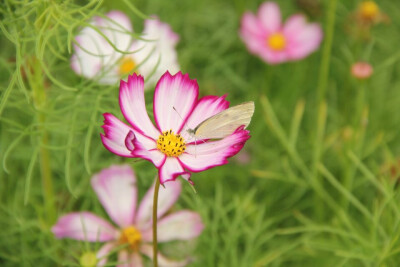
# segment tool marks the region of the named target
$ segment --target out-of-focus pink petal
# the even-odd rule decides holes
[[[174,213],[163,218],[159,221],[157,225],[158,233],[157,242],[166,242],[174,240],[189,240],[196,237],[201,233],[204,228],[200,215],[198,213],[185,210],[183,210]],[[143,240],[151,242],[152,240],[152,233],[151,229],[147,229],[149,230],[143,232],[142,235]]]
[[[247,46],[248,49],[254,54],[256,54],[263,50],[266,45],[266,38],[268,33],[263,27],[260,21],[256,16],[249,12],[246,12],[243,16],[241,21],[240,36]]]
[[[106,265],[107,261],[107,256],[111,251],[111,250],[117,246],[118,246],[118,244],[113,242],[107,242],[109,243],[105,243],[98,251],[96,255],[96,256],[99,261],[98,261],[96,266],[98,267],[102,267]]]
[[[118,231],[109,223],[105,220],[92,213],[88,212],[74,212],[65,215],[59,218],[57,222],[52,228],[51,230],[57,238],[69,238],[79,240],[94,242],[102,242],[114,240],[118,234]]]
[[[188,128],[193,129],[206,119],[228,108],[229,106],[229,102],[225,100],[226,95],[221,97],[215,96],[206,96],[200,99],[194,109],[190,116],[186,122],[182,131],[181,132],[182,137],[188,142],[191,136],[187,133]]]
[[[181,267],[185,266],[190,263],[191,260],[190,259],[186,259],[179,261],[172,260],[167,258],[163,255],[160,253],[158,253],[157,257],[158,261],[158,265],[161,267]],[[152,260],[153,260],[153,253],[152,246],[150,245],[143,244],[140,248],[140,252],[147,256],[148,257]]]
[[[223,165],[228,163],[227,158],[233,156],[239,152],[243,147],[245,142],[250,138],[249,131],[243,130],[239,129],[231,135],[217,141],[211,141],[204,143],[200,143],[188,145],[184,154],[180,155],[179,160],[185,168],[193,172],[197,172],[205,170],[216,166]]]
[[[103,63],[103,60],[101,56],[112,53],[112,51],[108,48],[102,45],[99,36],[95,30],[91,28],[87,27],[83,29],[79,35],[75,37],[76,44],[74,44],[74,48],[75,52],[71,58],[71,67],[77,74],[88,78],[92,78],[98,74],[99,74]],[[91,51],[90,55],[87,51]]]
[[[118,264],[115,266],[120,267],[131,267],[130,263],[129,254],[128,250],[124,249],[122,249],[118,254]]]
[[[75,52],[71,59],[71,67],[76,73],[85,77],[90,78],[99,77],[98,82],[104,84],[113,84],[117,82],[120,76],[118,71],[117,60],[121,57],[121,53],[115,50],[114,47],[122,51],[127,51],[131,46],[133,38],[132,35],[132,27],[129,19],[126,15],[119,11],[111,11],[103,17],[94,17],[89,23],[91,26],[84,27],[75,39],[76,43],[74,47]]]
[[[145,135],[155,140],[157,140],[160,134],[158,130],[154,126],[149,117],[146,109],[144,95],[144,81],[142,76],[140,74],[139,76],[134,73],[128,77],[128,82],[121,80],[120,86],[119,101],[122,113],[126,119],[133,127],[136,131]]]
[[[117,267],[143,267],[142,257],[140,255],[137,251],[130,251],[123,249],[125,250],[121,250],[118,254],[118,262]]]
[[[166,157],[165,163],[159,168],[159,175],[160,183],[163,184],[169,181],[173,181],[179,176],[187,180],[191,183],[190,179],[191,173],[188,172],[184,170],[178,159],[174,157]]]
[[[155,88],[153,110],[156,123],[160,131],[167,131],[171,129],[176,133],[180,131],[185,121],[192,111],[196,103],[199,91],[198,90],[198,85],[196,80],[191,80],[187,74],[184,75],[180,72],[172,76],[168,71],[160,78]]]
[[[322,30],[319,24],[313,23],[314,24],[309,24],[302,27],[298,27],[297,31],[292,34],[287,36],[288,41],[287,48],[287,52],[291,60],[301,59],[307,56],[311,53],[318,49],[322,40],[323,35]]]
[[[101,139],[104,145],[107,149],[113,153],[123,157],[133,157],[130,150],[126,148],[125,140],[129,132],[134,130],[133,129],[121,121],[113,115],[108,113],[104,113],[104,124],[102,127],[104,130],[104,134],[101,134]]]
[[[304,15],[300,14],[295,14],[297,15],[293,15],[289,18],[286,21],[282,31],[285,36],[290,36],[302,30],[306,25],[306,18]]]
[[[164,215],[173,205],[177,200],[181,192],[181,185],[180,181],[170,181],[172,182],[165,183],[164,186],[159,188],[158,205],[157,216],[158,218]],[[152,187],[148,190],[141,202],[139,206],[137,214],[135,223],[141,230],[149,228],[151,226],[152,218],[153,199],[154,191],[155,184],[153,183]]]
[[[128,165],[122,165],[120,166],[114,165],[93,176],[91,180],[91,184],[103,206],[113,221],[122,228],[133,224],[137,200],[137,195],[136,178],[132,168]]]
[[[137,252],[132,252],[130,255],[130,261],[131,265],[129,266],[134,267],[143,267],[144,265],[143,266],[142,256]]]
[[[273,32],[279,31],[281,27],[281,14],[279,6],[276,3],[272,2],[264,2],[260,7],[258,11],[258,17],[262,23],[264,28],[270,33]]]
[[[119,50],[126,51],[129,49],[133,40],[132,31],[132,26],[129,18],[121,11],[113,10],[106,14],[105,18],[99,17],[95,17],[96,23],[100,30]],[[114,55],[112,61],[116,60],[121,54],[117,51],[114,51],[114,48],[112,48]],[[102,41],[107,45],[111,45],[102,37]]]
[[[276,64],[288,61],[289,59],[288,54],[286,50],[278,51],[273,51],[271,50],[267,47],[265,47],[259,54],[260,57],[266,62],[273,65],[274,64]]]

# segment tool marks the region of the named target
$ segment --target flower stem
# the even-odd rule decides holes
[[[326,90],[328,82],[331,54],[335,25],[335,23],[337,0],[330,0],[329,3],[328,9],[325,41],[322,53],[321,65],[319,73],[319,77],[317,91],[317,109],[318,111],[316,121],[316,136],[314,146],[312,173],[312,177],[313,183],[319,184],[320,182],[317,168],[321,160],[321,155],[325,130],[327,109],[327,104],[325,100],[326,96]],[[315,196],[315,212],[318,218],[322,218],[324,213],[324,208],[317,193]]]
[[[38,127],[41,134],[39,144],[40,149],[39,154],[41,176],[42,180],[43,194],[47,219],[47,224],[52,225],[56,218],[56,211],[51,168],[49,151],[46,146],[48,145],[48,134],[45,128],[46,118],[45,112],[47,105],[47,97],[43,74],[42,62],[34,56],[30,56],[27,61],[27,66],[25,70],[29,84],[32,90],[32,95],[35,108],[37,112]]]
[[[160,184],[159,177],[157,176],[154,190],[153,205],[153,265],[154,267],[158,267],[158,251],[157,232],[157,213],[158,199],[158,195]]]

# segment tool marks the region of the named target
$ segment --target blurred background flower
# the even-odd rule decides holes
[[[373,68],[369,63],[365,62],[355,62],[351,67],[351,72],[352,76],[360,80],[367,79],[373,74]]]
[[[104,266],[107,262],[106,255],[120,246],[124,246],[118,252],[118,264],[129,264],[136,267],[144,266],[140,253],[152,259],[152,213],[154,185],[147,192],[137,208],[138,191],[136,185],[136,177],[130,166],[126,165],[119,166],[115,165],[108,168],[93,176],[91,180],[92,186],[104,208],[112,220],[119,227],[115,227],[107,221],[90,212],[85,211],[68,213],[59,218],[56,224],[52,227],[52,231],[57,238],[68,238],[92,242],[105,242],[97,253],[98,266]],[[178,181],[166,184],[165,188],[161,188],[159,193],[158,222],[158,242],[162,243],[174,240],[189,240],[199,236],[204,227],[199,214],[186,210],[177,211],[166,215],[167,211],[175,204],[181,192],[181,185]],[[160,254],[158,258],[160,266],[185,266],[189,259],[181,261],[173,261]],[[93,261],[93,257],[89,259]]]
[[[250,52],[260,57],[266,62],[270,64],[276,64],[289,61],[293,61],[303,59],[311,53],[318,49],[322,39],[322,30],[319,24],[315,23],[307,23],[305,16],[299,14],[291,16],[284,25],[282,22],[281,13],[278,3],[270,2],[264,2],[259,9],[257,15],[247,12],[243,15],[241,22],[240,35]]]
[[[97,16],[91,19],[88,26],[84,27],[75,38],[74,53],[71,59],[71,67],[78,74],[90,79],[97,79],[100,84],[115,84],[122,78],[134,72],[140,73],[147,78],[146,87],[153,85],[162,74],[167,70],[173,73],[177,72],[179,69],[175,47],[179,39],[178,35],[172,31],[171,27],[167,24],[162,22],[156,17],[144,20],[144,31],[139,35],[134,33],[130,18],[120,11],[111,11],[103,17]]]

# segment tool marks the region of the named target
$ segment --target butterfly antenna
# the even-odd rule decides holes
[[[178,112],[174,106],[173,107],[173,108],[178,115],[184,123],[186,127],[186,128],[190,129],[183,118],[182,117],[179,112]]]

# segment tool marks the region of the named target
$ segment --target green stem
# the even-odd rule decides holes
[[[158,200],[158,196],[160,184],[159,177],[157,176],[154,190],[153,205],[153,265],[154,267],[158,267],[158,251],[157,232],[157,212]]]
[[[39,131],[42,133],[40,139],[39,146],[40,148],[39,153],[39,157],[44,200],[48,225],[52,225],[56,217],[55,199],[54,195],[50,159],[50,155],[48,149],[46,148],[48,144],[48,134],[44,126],[46,121],[46,116],[43,110],[46,110],[47,102],[47,97],[44,82],[42,62],[33,56],[28,59],[27,69],[25,69],[30,87],[31,87],[33,100],[37,112],[39,127]]]
[[[315,140],[313,160],[312,175],[312,179],[314,183],[319,183],[319,180],[317,167],[321,159],[321,154],[323,143],[323,139],[325,128],[325,117],[320,115],[320,111],[324,110],[326,115],[326,110],[327,106],[325,100],[326,91],[329,75],[330,60],[333,40],[334,33],[335,19],[337,0],[329,0],[327,23],[325,33],[326,33],[325,38],[322,55],[317,91],[317,106],[318,110],[316,122],[317,122],[316,129],[316,136]],[[323,217],[324,209],[321,202],[319,197],[315,194],[315,210],[317,217],[321,218]]]
[[[42,129],[43,132],[40,147],[39,156],[40,162],[40,166],[42,181],[43,191],[48,222],[50,225],[53,224],[56,217],[55,201],[54,194],[52,177],[50,161],[50,155],[48,149],[45,147],[48,143],[48,132]],[[45,121],[45,117],[43,114],[39,114],[39,119],[41,126]]]
[[[328,14],[325,38],[322,55],[321,66],[320,70],[317,90],[318,96],[318,103],[320,103],[324,100],[327,84],[329,74],[330,60],[334,31],[335,19],[337,0],[330,0],[328,8]]]

